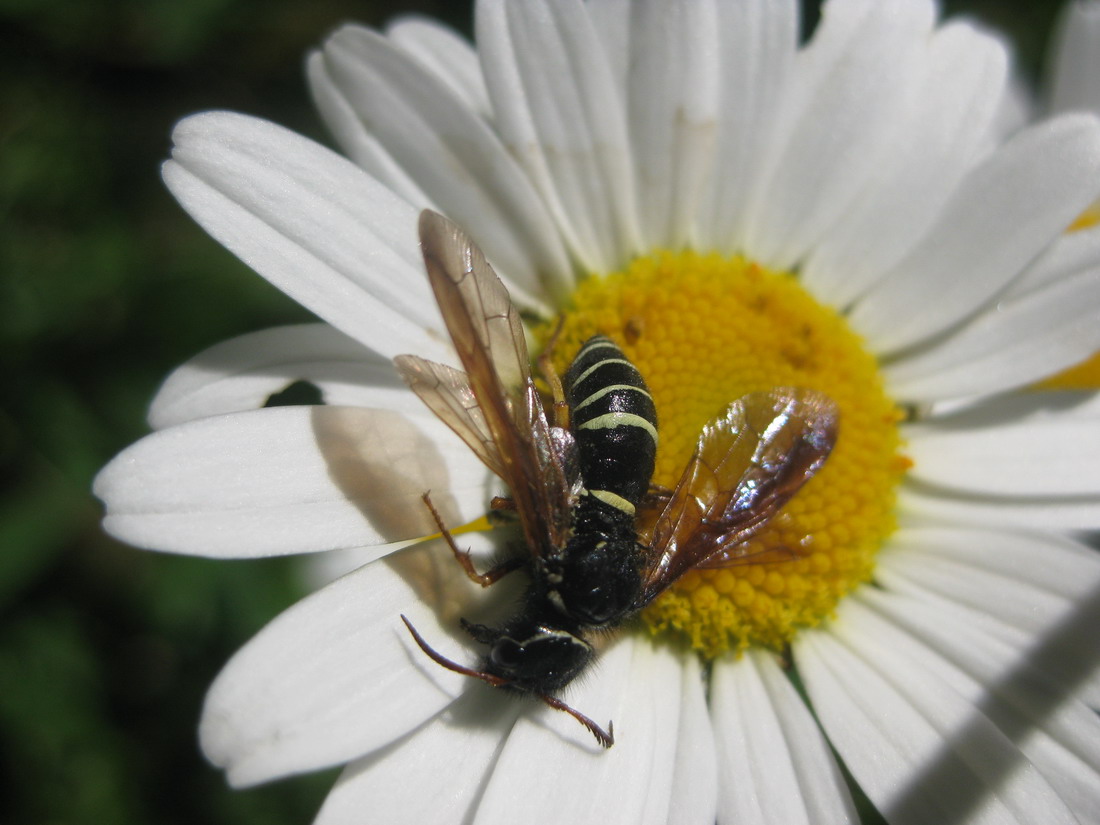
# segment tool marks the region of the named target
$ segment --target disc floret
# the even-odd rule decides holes
[[[598,332],[612,337],[644,374],[657,408],[661,436],[654,484],[672,488],[693,452],[701,428],[742,395],[779,386],[805,387],[826,393],[840,406],[840,437],[825,466],[753,540],[744,563],[722,569],[691,571],[644,611],[644,621],[653,633],[675,632],[708,657],[757,643],[781,649],[800,628],[817,625],[831,614],[842,596],[872,577],[876,552],[894,528],[895,489],[909,462],[901,455],[898,425],[904,413],[886,395],[876,361],[838,313],[816,301],[792,274],[771,271],[744,259],[689,252],[661,252],[634,260],[623,272],[587,280],[576,290],[554,350],[558,369],[585,339]]]

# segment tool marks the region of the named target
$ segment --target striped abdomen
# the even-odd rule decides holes
[[[577,444],[581,476],[589,494],[632,516],[636,505],[647,491],[654,468],[657,439],[655,406],[640,373],[611,340],[603,336],[594,336],[584,344],[565,375],[563,383],[571,412],[571,428]]]

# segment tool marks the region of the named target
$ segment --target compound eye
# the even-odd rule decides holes
[[[622,612],[618,605],[604,600],[601,605],[600,595],[597,590],[589,600],[585,607],[577,611],[580,619],[591,625],[603,625]]]
[[[508,638],[501,638],[491,648],[489,656],[491,663],[502,671],[511,671],[515,669],[521,664],[522,652],[522,647],[513,640]]]

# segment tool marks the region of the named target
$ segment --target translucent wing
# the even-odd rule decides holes
[[[529,358],[521,320],[506,290],[477,247],[453,222],[427,209],[420,214],[420,238],[429,281],[465,373],[409,356],[401,356],[394,363],[416,394],[469,444],[483,461],[506,482],[515,503],[531,553],[541,554],[549,541],[556,546],[564,542],[567,533],[575,480],[569,459],[571,438],[549,424],[530,374]]]
[[[730,405],[725,414],[704,427],[694,454],[673,493],[652,527],[651,554],[643,571],[643,590],[636,607],[643,607],[687,571],[698,566],[717,566],[738,561],[734,550],[760,529],[822,466],[837,438],[838,407],[823,393],[799,388],[776,388],[770,391],[749,394]]]
[[[504,477],[504,464],[480,406],[465,373],[448,366],[410,355],[401,355],[394,358],[394,363],[403,380],[434,413],[455,432],[496,475]]]
[[[419,227],[420,239],[430,284],[457,352],[475,391],[492,390],[505,418],[516,422],[524,420],[523,414],[511,414],[503,408],[506,401],[515,402],[521,398],[524,386],[530,379],[530,363],[521,320],[506,289],[486,261],[482,252],[456,224],[435,212],[424,210],[420,216]]]

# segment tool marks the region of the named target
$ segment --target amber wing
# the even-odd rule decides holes
[[[568,438],[550,426],[530,373],[529,358],[521,320],[506,290],[478,248],[457,225],[437,213],[425,210],[420,217],[420,237],[428,278],[464,372],[406,354],[395,359],[396,368],[413,391],[472,448],[482,461],[505,481],[515,503],[531,553],[541,553],[547,545],[563,543],[568,529],[574,482],[567,467]]]
[[[649,554],[643,573],[644,589],[635,607],[642,608],[691,568],[737,563],[746,542],[821,468],[836,441],[838,426],[837,404],[819,391],[782,387],[746,395],[729,406],[724,414],[704,427],[694,454],[675,489],[652,528]]]
[[[489,429],[480,405],[471,387],[466,372],[413,355],[400,355],[394,358],[394,363],[403,380],[432,411],[456,433],[495,474],[502,477],[505,473],[500,453]]]

